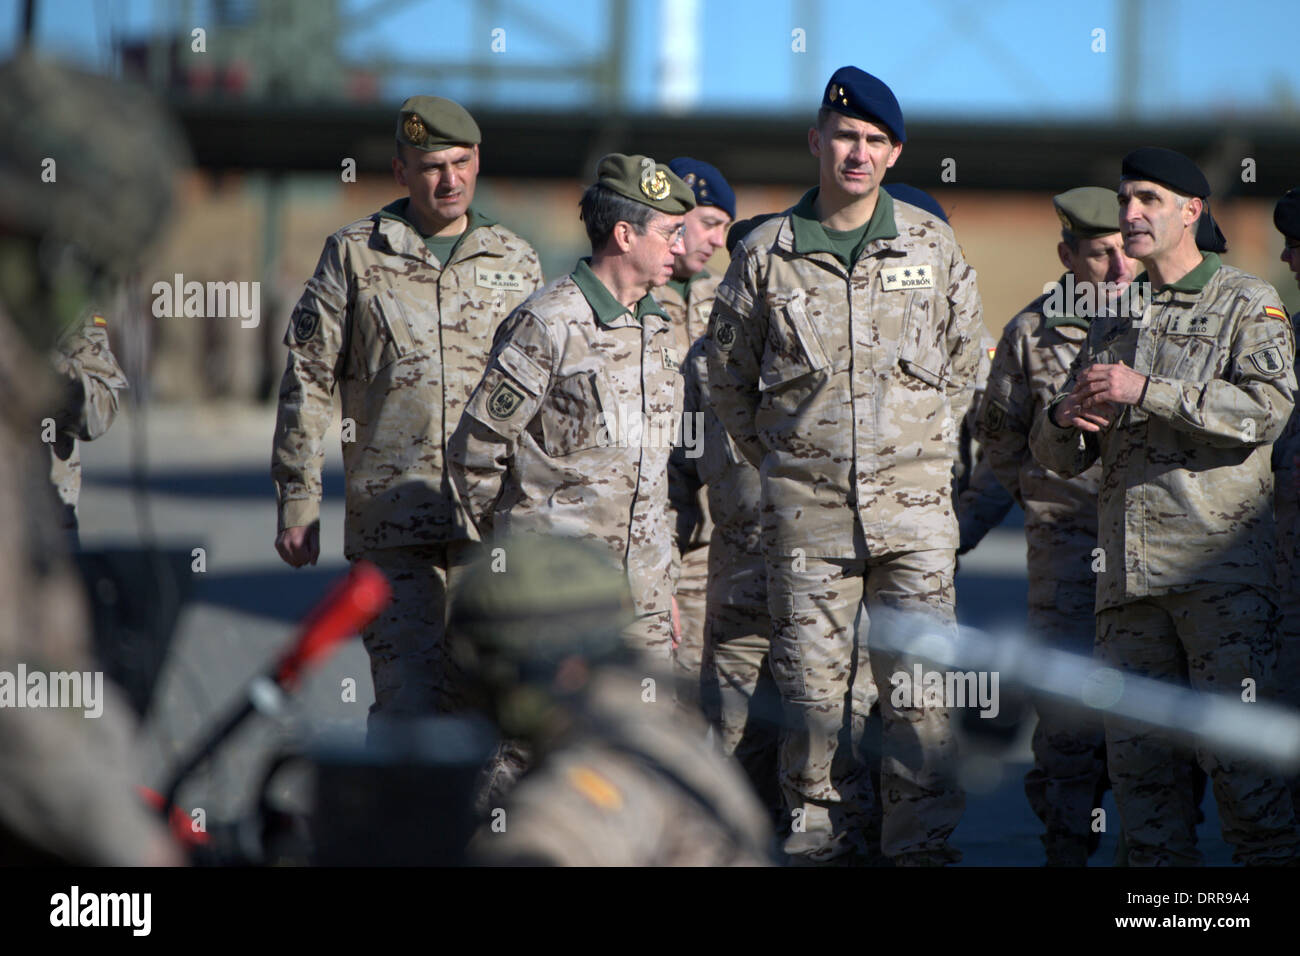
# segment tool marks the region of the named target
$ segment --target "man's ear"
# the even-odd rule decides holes
[[[1069,246],[1065,241],[1060,241],[1057,246],[1058,258],[1067,271],[1073,271],[1072,258],[1072,251]]]
[[[621,220],[615,223],[610,235],[610,241],[618,252],[625,253],[630,249],[634,231],[630,223]]]
[[[1205,208],[1204,200],[1199,197],[1191,197],[1183,209],[1185,225],[1193,225],[1198,221]],[[1190,219],[1186,218],[1190,215]]]
[[[400,156],[395,156],[392,160],[392,170],[394,178],[398,185],[405,187],[407,186],[404,164]]]
[[[808,135],[808,144],[810,152],[814,157],[820,158],[821,150],[821,139],[819,129],[815,126],[809,128]]]
[[[886,168],[892,168],[895,164],[901,155],[903,144],[900,142],[895,142],[891,151],[891,156],[887,164]]]

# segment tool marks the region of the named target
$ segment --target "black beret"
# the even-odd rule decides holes
[[[1226,240],[1217,223],[1212,217],[1208,202],[1196,226],[1196,244],[1198,249],[1203,252],[1225,253],[1227,249]]]
[[[888,129],[896,141],[904,143],[906,139],[902,112],[897,100],[887,84],[876,77],[852,66],[845,66],[834,72],[823,96],[822,106],[848,116],[878,123]]]
[[[1143,180],[1157,182],[1183,194],[1204,199],[1211,195],[1209,183],[1197,165],[1188,157],[1175,151],[1158,147],[1142,147],[1129,153],[1122,161],[1122,180]]]
[[[1292,188],[1276,204],[1274,212],[1274,222],[1277,229],[1285,236],[1292,239],[1300,240],[1300,188]]]

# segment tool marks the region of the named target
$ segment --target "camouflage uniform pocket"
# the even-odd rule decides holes
[[[402,357],[416,351],[405,312],[391,289],[385,289],[371,299],[367,308],[362,312],[358,323],[356,346],[359,350],[358,356],[369,378],[373,378],[376,374]]]
[[[935,389],[945,390],[949,383],[948,360],[943,348],[942,331],[932,320],[931,301],[928,297],[912,293],[906,306],[898,355],[899,366],[905,374]]]
[[[786,383],[826,368],[829,361],[817,332],[810,321],[800,301],[792,300],[773,308],[772,324],[762,361],[759,385],[760,392],[775,389]]]
[[[555,379],[540,414],[544,446],[548,455],[560,457],[602,445],[602,436],[614,435],[616,410],[607,407],[609,400],[596,372],[580,372]]]

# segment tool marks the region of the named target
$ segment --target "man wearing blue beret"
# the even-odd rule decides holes
[[[716,251],[724,247],[727,231],[735,216],[735,194],[721,172],[708,163],[689,157],[677,157],[667,166],[693,190],[697,206],[684,216],[684,252],[675,257],[672,280],[656,292],[656,298],[671,320],[675,362],[681,368],[693,343],[704,334],[720,277],[710,274],[705,266]],[[699,705],[701,660],[703,654],[710,543],[713,525],[698,473],[699,452],[686,446],[691,434],[683,432],[683,443],[675,449],[670,462],[670,495],[675,521],[674,546],[681,556],[681,572],[674,594],[680,617],[679,641],[672,652],[678,702],[692,706]]]
[[[885,646],[921,627],[943,633],[955,626],[953,575],[958,535],[951,486],[960,422],[971,402],[984,332],[975,276],[948,226],[926,210],[894,200],[879,187],[906,142],[902,111],[887,84],[853,66],[832,75],[807,143],[819,163],[819,182],[794,207],[754,228],[737,246],[711,315],[707,349],[712,405],[740,451],[760,470],[762,534],[771,629],[770,668],[784,702],[778,775],[787,813],[784,849],[794,863],[840,862],[871,853],[867,836],[873,800],[868,766],[854,747],[870,708],[878,699],[883,723],[881,851],[897,865],[941,865],[961,858],[948,841],[964,809],[964,795],[953,778],[952,698],[938,694],[920,662]]]

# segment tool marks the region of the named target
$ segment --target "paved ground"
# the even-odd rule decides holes
[[[342,558],[342,480],[337,429],[328,437],[321,561],[315,568],[293,570],[280,562],[274,551],[275,514],[269,464],[274,409],[239,406],[151,408],[142,426],[125,413],[105,438],[83,448],[85,480],[81,508],[83,546],[89,549],[139,544],[144,529],[152,528],[158,546],[188,554],[203,547],[207,570],[189,575],[190,591],[143,735],[142,754],[153,783],[159,784],[179,751],[237,696],[240,687],[291,639],[294,625],[347,566]],[[360,741],[372,695],[367,660],[358,640],[352,640],[311,678],[294,701],[292,722],[281,728],[260,717],[242,731],[182,793],[183,804],[204,807],[210,821],[227,820],[247,811],[269,755],[295,735],[326,733]],[[1037,822],[1024,799],[1020,783],[1030,762],[1028,721],[1011,740],[979,741],[989,756],[966,762],[967,811],[954,837],[968,865],[1038,865],[1041,861]],[[1025,604],[1024,547],[1018,511],[963,560],[957,583],[961,621],[978,626],[1023,620]],[[1207,795],[1200,841],[1209,863],[1228,863],[1231,854],[1220,838],[1213,798]],[[1104,804],[1112,825],[1093,863],[1101,866],[1113,858],[1116,815],[1109,793]],[[147,465],[143,496],[134,492],[132,449],[142,438]],[[357,701],[345,703],[341,689],[345,677],[356,680]],[[292,796],[296,786],[291,780],[280,790]]]

